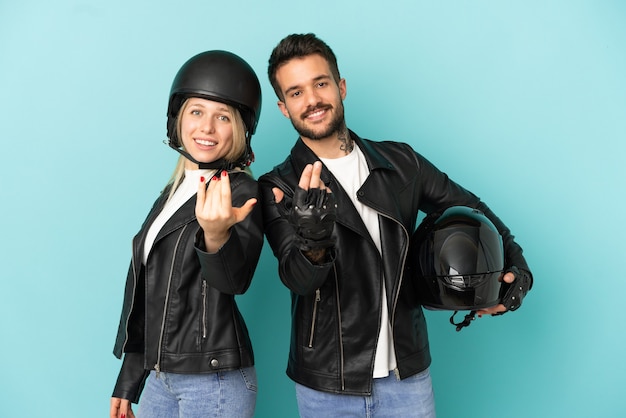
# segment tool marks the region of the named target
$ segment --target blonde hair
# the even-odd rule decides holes
[[[233,137],[231,150],[222,158],[230,163],[236,162],[245,154],[247,146],[245,125],[239,111],[233,106],[226,104],[231,117],[232,133]],[[170,199],[184,178],[185,174],[185,163],[187,159],[184,155],[180,155],[175,168],[166,186],[166,190],[169,186],[168,200]],[[181,116],[188,106],[189,98],[187,98],[178,112],[176,124],[176,133],[182,148],[184,149],[181,132]]]

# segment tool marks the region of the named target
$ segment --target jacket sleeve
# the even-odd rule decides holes
[[[230,235],[226,243],[215,253],[207,253],[204,243],[203,232],[200,228],[196,235],[195,245],[201,268],[202,276],[210,286],[226,294],[243,294],[249,287],[259,259],[263,243],[262,211],[259,205],[255,205],[250,214],[242,221],[231,228]],[[249,198],[256,198],[260,202],[258,184],[244,172],[231,175],[232,198],[234,206],[241,207]]]
[[[296,294],[307,295],[314,293],[327,279],[334,263],[334,252],[330,251],[325,263],[313,264],[294,244],[295,231],[291,224],[282,216],[278,207],[279,204],[290,206],[291,196],[285,193],[284,200],[277,204],[272,191],[273,187],[280,187],[272,181],[273,175],[264,175],[259,180],[259,185],[261,189],[261,199],[263,211],[263,217],[265,234],[279,264],[279,276],[284,285]]]
[[[532,276],[521,247],[515,240],[510,230],[498,216],[482,201],[475,195],[450,179],[447,175],[439,170],[421,155],[417,154],[422,187],[421,208],[424,212],[429,213],[435,210],[455,205],[463,205],[472,207],[480,210],[493,222],[502,237],[505,255],[505,268],[508,269],[514,266],[527,272],[532,281]]]
[[[149,371],[144,369],[144,358],[143,353],[125,353],[122,365],[112,396],[117,398],[129,400],[134,403],[138,403],[142,391]]]

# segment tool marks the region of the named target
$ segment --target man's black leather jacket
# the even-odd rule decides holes
[[[402,379],[427,369],[431,360],[425,319],[412,282],[404,277],[410,238],[416,226],[418,211],[427,213],[453,205],[462,205],[478,208],[493,221],[503,237],[507,265],[529,270],[521,250],[505,225],[477,197],[454,182],[406,144],[391,142],[375,142],[360,138],[351,132],[352,137],[365,155],[371,173],[357,194],[358,200],[378,212],[381,232],[382,258],[348,196],[324,165],[321,178],[334,194],[337,204],[337,218],[333,234],[336,242],[331,259],[322,264],[313,265],[294,245],[294,231],[275,203],[271,188],[295,189],[305,165],[318,160],[315,154],[299,139],[284,162],[259,179],[263,201],[265,233],[279,264],[279,274],[282,281],[292,292],[292,334],[287,373],[294,381],[318,390],[338,393],[366,395],[371,393],[375,351],[380,328],[382,284],[384,276],[397,363],[396,374]],[[286,193],[285,202],[289,208],[289,198]]]
[[[245,323],[237,307],[234,295],[244,293],[250,284],[263,246],[262,211],[256,207],[245,220],[232,227],[229,239],[216,253],[205,253],[203,234],[195,217],[195,194],[168,221],[157,235],[145,267],[141,261],[147,230],[163,207],[169,192],[167,188],[157,200],[138,234],[133,238],[133,253],[127,279],[122,311],[114,353],[119,359],[124,352],[124,361],[112,396],[137,402],[149,370],[179,373],[206,373],[252,366],[254,362],[251,343]],[[229,173],[231,184],[233,206],[240,207],[251,197],[259,198],[257,182],[245,172],[235,171]]]

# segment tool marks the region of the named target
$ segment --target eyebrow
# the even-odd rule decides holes
[[[313,78],[312,81],[314,83],[324,80],[330,79],[331,78],[328,74],[323,74]],[[288,88],[284,91],[285,96],[286,95],[290,92],[294,90],[300,89],[300,85],[296,85]]]

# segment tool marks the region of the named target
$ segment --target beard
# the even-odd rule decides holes
[[[345,125],[344,108],[341,100],[335,108],[336,111],[328,124],[317,127],[313,127],[307,126],[303,118],[292,118],[291,121],[294,128],[299,134],[302,137],[314,140],[321,140],[334,134],[344,131]],[[321,108],[332,109],[332,106],[319,106],[319,105],[306,110],[305,115]]]

